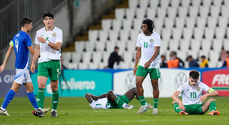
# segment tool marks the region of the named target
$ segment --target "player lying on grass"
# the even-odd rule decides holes
[[[199,81],[199,72],[195,70],[192,70],[189,74],[189,81],[183,84],[173,93],[172,97],[174,101],[172,103],[175,110],[175,111],[181,115],[196,114],[203,114],[210,110],[210,114],[209,112],[208,115],[219,115],[219,111],[216,111],[216,100],[211,98],[204,103],[203,103],[206,99],[207,97],[212,96],[216,96],[219,94],[214,89],[210,88],[205,84]],[[182,102],[178,97],[178,96],[181,92],[182,94]],[[207,92],[205,93],[207,94],[202,95],[203,91]]]
[[[86,93],[85,96],[87,100],[90,104],[89,105],[94,109],[113,109],[115,108],[120,109],[122,108],[127,109],[131,109],[135,106],[129,105],[127,104],[136,96],[137,100],[138,99],[137,94],[137,90],[135,87],[127,91],[124,95],[118,97],[112,92],[114,91],[110,91],[107,93],[103,94],[99,96],[91,95],[93,94]]]

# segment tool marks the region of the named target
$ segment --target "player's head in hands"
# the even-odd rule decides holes
[[[43,22],[47,30],[48,29],[52,29],[54,25],[54,14],[50,12],[46,12],[43,16]]]
[[[152,20],[150,19],[146,19],[144,20],[143,20],[141,28],[144,34],[147,35],[151,35],[149,34],[153,33],[154,24]]]
[[[193,71],[190,71],[189,76],[189,82],[191,86],[194,86],[198,84],[199,78],[199,72],[195,70],[191,70]]]
[[[26,17],[22,18],[20,22],[21,30],[28,33],[29,32],[31,31],[33,27],[32,24],[32,20],[30,18]]]

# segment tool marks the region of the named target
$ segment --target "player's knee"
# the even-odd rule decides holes
[[[57,91],[58,90],[58,86],[51,86],[51,90],[53,91]]]
[[[217,101],[215,99],[211,98],[208,100],[213,101]]]
[[[172,105],[176,103],[175,101],[172,101]]]

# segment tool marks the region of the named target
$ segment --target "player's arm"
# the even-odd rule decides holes
[[[149,61],[145,63],[144,68],[148,68],[150,65],[156,58],[159,54],[160,46],[155,46],[155,49],[153,50],[155,50],[153,55]]]
[[[33,46],[29,46],[28,48],[31,54],[34,55],[34,47]]]
[[[4,71],[6,65],[12,52],[14,49],[15,48],[11,45],[10,45],[7,52],[5,57],[4,60],[3,64],[0,66],[0,74],[3,70]]]
[[[137,67],[139,60],[141,56],[141,47],[137,47],[136,56],[134,68],[134,72],[133,70],[134,75],[136,75]]]
[[[211,88],[209,89],[208,89],[207,93],[202,96],[201,95],[200,101],[203,102],[205,101],[207,97],[216,96],[218,96],[218,92]]]
[[[47,41],[42,37],[38,37],[38,41],[42,43],[45,43],[52,48],[56,50],[60,50],[61,46],[61,42],[52,43],[52,42]]]
[[[33,72],[34,74],[35,70],[35,63],[37,59],[40,54],[40,45],[38,44],[36,44],[36,46],[33,58],[31,65],[31,72]]]
[[[173,93],[172,97],[175,102],[179,104],[179,108],[182,110],[185,110],[185,108],[182,102],[178,97],[178,96],[181,92],[177,90]]]

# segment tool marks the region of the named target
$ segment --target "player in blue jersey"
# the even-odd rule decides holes
[[[0,67],[0,74],[4,70],[10,56],[13,50],[15,51],[16,59],[15,64],[16,74],[11,88],[7,94],[3,103],[0,109],[0,114],[3,115],[9,115],[6,109],[8,105],[14,97],[14,96],[19,89],[22,85],[25,85],[27,91],[27,95],[31,103],[36,110],[38,108],[36,99],[33,92],[33,85],[30,77],[29,70],[29,51],[33,56],[34,54],[34,49],[32,45],[31,39],[28,33],[31,31],[32,27],[32,20],[28,18],[23,18],[20,22],[21,30],[15,35],[11,41],[10,41],[8,50],[5,57],[3,64]],[[35,112],[34,112],[32,113],[37,113]]]

